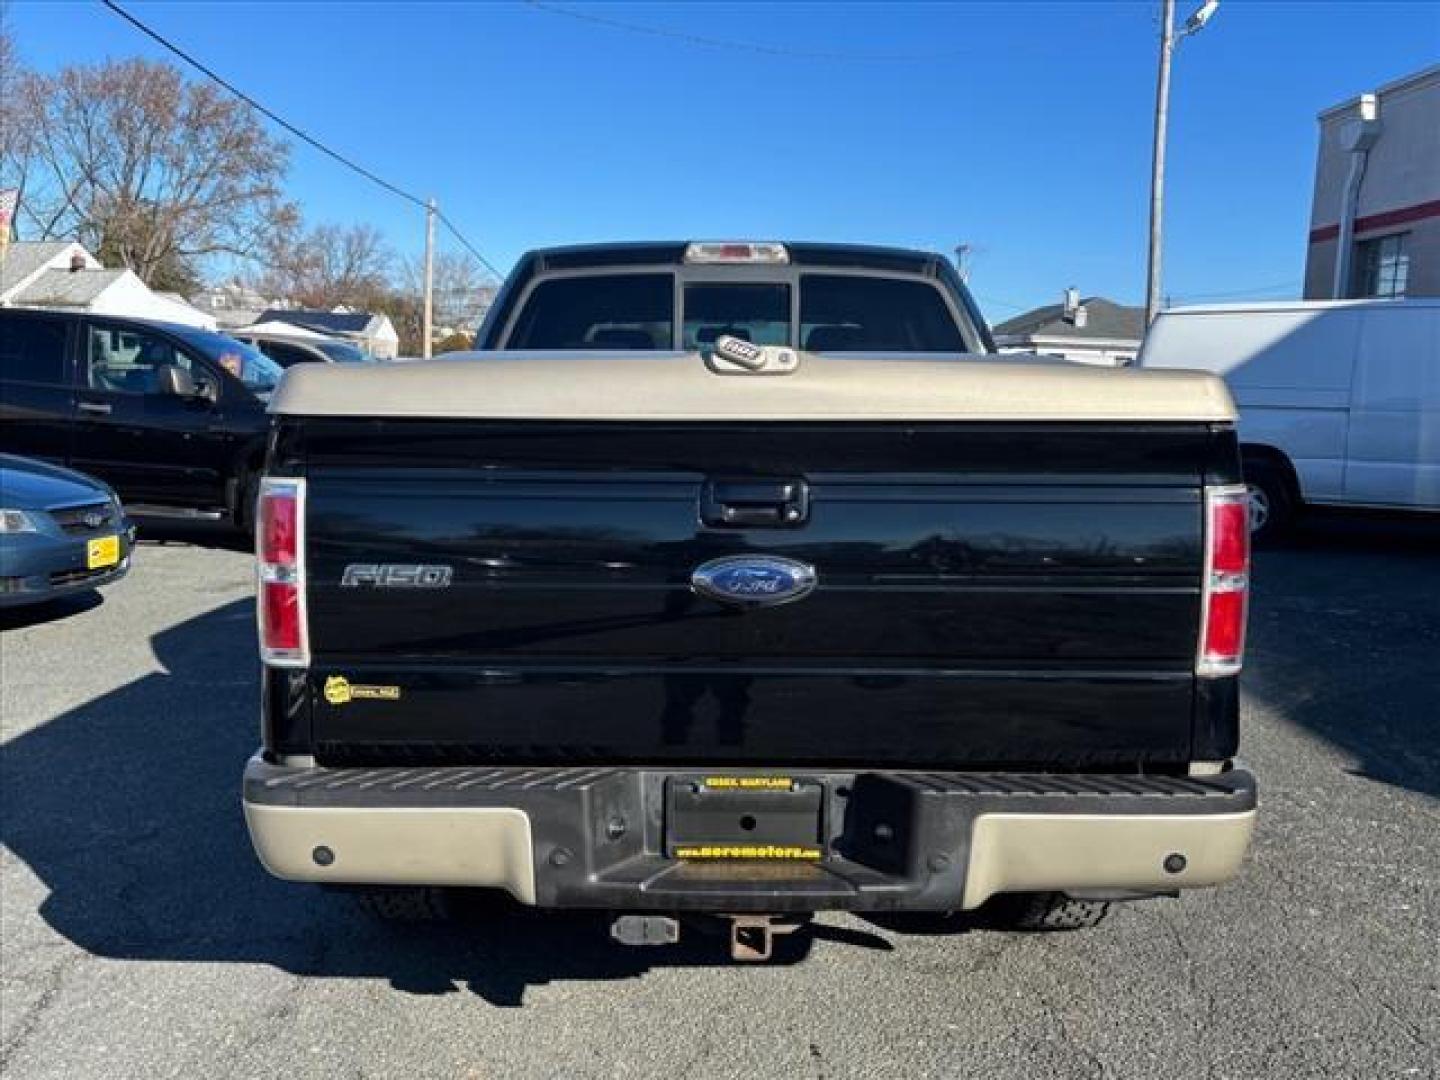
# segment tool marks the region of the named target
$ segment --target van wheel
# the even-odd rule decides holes
[[[1007,894],[995,898],[988,913],[995,925],[1008,929],[1033,932],[1074,930],[1094,927],[1103,920],[1109,909],[1108,902],[1071,899],[1062,892]]]
[[[1249,521],[1251,536],[1258,543],[1279,537],[1293,521],[1295,514],[1295,498],[1288,482],[1279,469],[1267,462],[1253,462],[1245,468],[1245,482],[1249,495]]]
[[[444,890],[430,887],[373,887],[354,890],[353,894],[359,906],[367,915],[385,922],[402,923],[431,923],[445,921],[450,917],[450,907]]]

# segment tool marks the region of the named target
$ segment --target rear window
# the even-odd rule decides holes
[[[791,281],[714,281],[682,279],[681,346],[688,351],[708,348],[722,334],[764,345],[790,345],[817,352],[965,353],[963,334],[939,289],[932,282],[863,275],[806,273],[799,276],[799,326],[794,325]],[[669,273],[593,274],[540,281],[527,298],[505,347],[514,350],[670,350],[675,319],[675,276]]]
[[[683,347],[688,350],[711,346],[719,335],[731,335],[757,344],[774,345],[789,344],[791,311],[790,286],[783,284],[738,284],[689,284],[684,289]]]
[[[543,281],[533,290],[506,345],[510,349],[670,350],[674,319],[673,275],[667,274],[627,274],[623,275],[592,275]]]
[[[959,328],[938,290],[926,282],[844,275],[804,275],[801,283],[800,347],[806,351],[827,352],[893,351],[898,352],[962,352],[966,350]]]

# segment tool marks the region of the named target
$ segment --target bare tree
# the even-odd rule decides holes
[[[364,224],[348,226],[322,224],[309,229],[293,228],[273,235],[263,254],[264,266],[257,286],[262,292],[286,297],[306,307],[329,308],[341,304],[357,307],[373,306],[375,299],[389,290],[388,283],[395,260],[378,229]]]
[[[433,298],[435,326],[472,333],[483,318],[495,293],[495,287],[488,276],[469,255],[448,251],[437,253],[434,260]],[[418,299],[423,296],[423,260],[417,259],[407,263],[403,287]]]
[[[125,264],[150,284],[172,284],[167,278],[193,277],[199,265],[212,256],[254,254],[274,230],[291,224],[296,213],[283,199],[279,186],[287,166],[288,146],[268,134],[250,109],[209,84],[187,84],[174,66],[136,59],[65,68],[53,75],[21,71],[5,88],[4,136],[0,138],[0,185],[23,187],[17,227],[30,238],[77,238],[106,260]]]

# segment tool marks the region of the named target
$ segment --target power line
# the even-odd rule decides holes
[[[423,209],[429,209],[426,200],[397,186],[318,140],[271,110],[221,76],[212,69],[144,23],[113,0],[101,0],[102,4],[141,32],[225,89],[233,95],[298,139],[389,192]],[[492,274],[501,280],[504,276],[460,232],[454,224],[437,209],[437,215],[459,242]]]
[[[435,212],[438,219],[454,237],[476,260],[498,280],[503,281],[506,275],[501,272],[476,248],[470,243],[437,205]]]
[[[706,48],[738,50],[771,56],[803,59],[857,62],[918,62],[959,58],[963,54],[957,50],[919,54],[852,53],[804,50],[743,40],[713,37],[628,21],[557,5],[540,0],[522,0],[529,6],[540,11],[618,30],[681,41]]]

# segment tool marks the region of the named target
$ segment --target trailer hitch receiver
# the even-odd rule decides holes
[[[772,956],[774,937],[792,933],[802,926],[802,922],[769,915],[742,915],[729,916],[731,922],[730,949],[732,959],[745,962],[761,962],[769,960]]]

